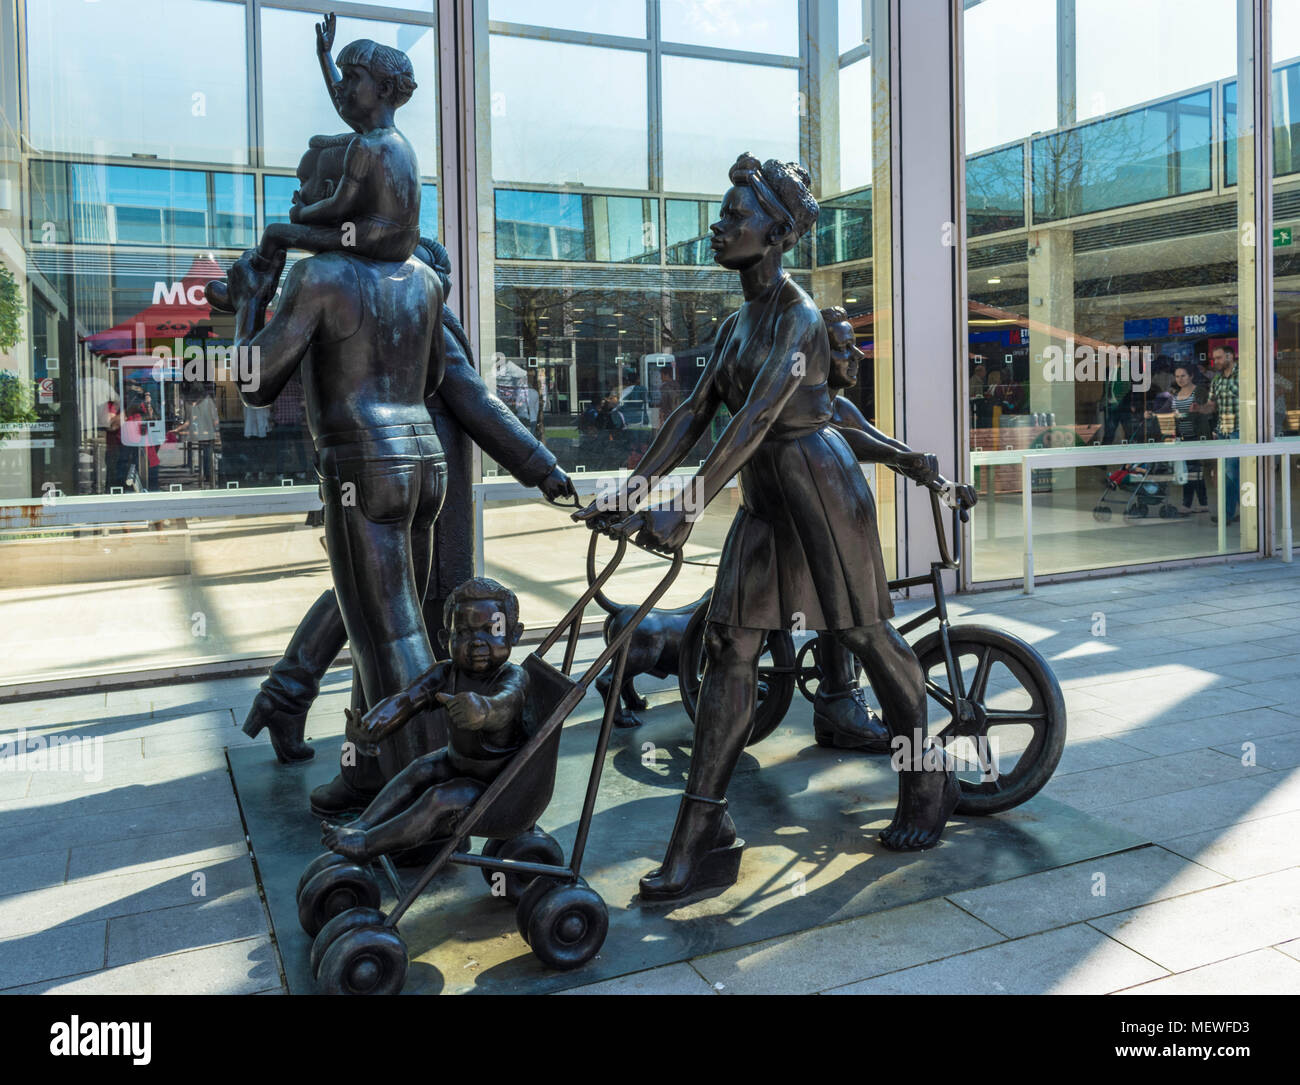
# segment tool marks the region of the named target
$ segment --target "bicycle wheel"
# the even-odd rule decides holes
[[[820,648],[822,634],[818,634],[807,640],[798,653],[796,665],[796,683],[801,694],[810,702],[814,702],[824,674]],[[861,685],[863,669],[860,661],[854,656],[852,662],[854,670],[855,684]],[[828,637],[833,634],[823,634]]]
[[[939,631],[926,635],[914,649],[925,674],[931,731],[957,760],[961,795],[956,812],[972,815],[988,815],[1008,810],[1028,800],[1047,783],[1059,763],[1066,739],[1066,711],[1060,687],[1043,657],[1028,643],[994,628],[963,624],[948,629],[959,688],[953,698]]]
[[[783,629],[768,632],[758,669],[759,687],[755,721],[746,745],[753,745],[769,736],[782,721],[791,704],[795,688],[795,654],[792,636]],[[704,633],[708,608],[707,602],[694,613],[684,633],[679,654],[679,685],[683,705],[689,717],[694,721],[704,663]]]

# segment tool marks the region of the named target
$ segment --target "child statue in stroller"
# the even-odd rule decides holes
[[[452,657],[427,670],[409,688],[380,702],[359,721],[349,711],[347,738],[363,747],[387,737],[424,709],[440,704],[449,713],[449,745],[415,760],[390,781],[356,820],[347,824],[323,823],[323,845],[336,853],[361,862],[428,843],[438,837],[447,837],[457,814],[473,804],[525,742],[524,714],[528,679],[524,669],[508,660],[522,633],[515,593],[494,580],[476,577],[458,586],[446,600],[443,637]]]

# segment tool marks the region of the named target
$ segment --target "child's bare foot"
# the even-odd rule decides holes
[[[323,821],[322,843],[325,847],[334,852],[354,861],[367,861],[370,857],[366,837],[366,830],[352,825],[332,825]]]

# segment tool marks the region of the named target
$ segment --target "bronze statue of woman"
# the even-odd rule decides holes
[[[922,756],[927,704],[922,669],[909,646],[888,621],[893,612],[870,492],[850,446],[831,424],[834,393],[826,382],[832,361],[826,329],[818,307],[782,268],[782,257],[816,221],[818,210],[804,168],[743,154],[730,170],[730,185],[711,231],[714,260],[739,274],[744,304],[720,326],[707,367],[689,398],[670,415],[618,495],[594,503],[574,515],[594,529],[635,536],[638,543],[669,552],[685,543],[693,524],[687,508],[702,509],[739,473],[742,502],[726,540],[708,616],[706,654],[689,776],[663,865],[640,880],[643,901],[668,900],[736,879],[735,828],[727,811],[726,789],[752,726],[757,696],[757,665],[767,630],[792,627],[830,631],[862,662],[892,736],[907,740],[896,813],[880,842],[893,850],[935,846],[960,794],[955,775],[943,752]],[[694,478],[694,500],[673,507],[638,510],[635,504],[682,461],[723,405],[733,416]],[[889,463],[920,482],[931,477],[928,459],[901,445]]]

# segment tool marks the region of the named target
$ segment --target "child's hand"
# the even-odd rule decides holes
[[[490,707],[486,698],[479,694],[470,692],[464,692],[449,696],[443,693],[436,694],[437,702],[446,707],[454,725],[460,729],[480,730],[487,720]]]
[[[317,48],[319,54],[328,54],[332,49],[336,28],[336,17],[334,13],[324,14],[323,22],[316,24]]]
[[[405,724],[414,714],[414,707],[407,693],[403,691],[384,699],[367,712],[359,722],[363,741],[372,742],[378,737],[388,734]]]
[[[349,708],[345,708],[345,738],[364,754],[374,755],[379,751],[371,736],[366,733],[365,729],[364,720]]]

